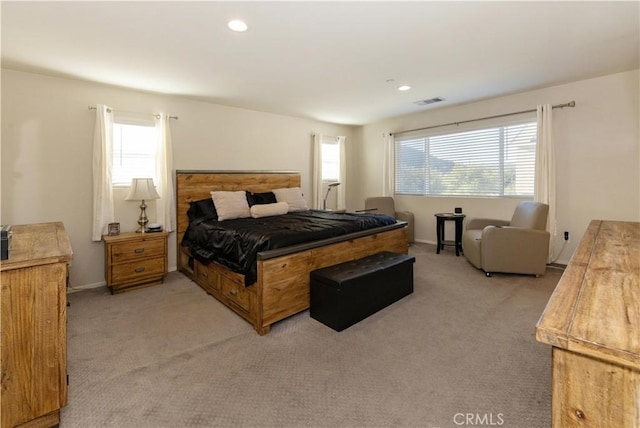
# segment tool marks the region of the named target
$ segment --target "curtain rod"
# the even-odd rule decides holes
[[[537,109],[531,109],[527,110],[503,114],[473,119],[443,124],[420,128],[413,129],[409,130],[399,131],[395,133],[390,133],[390,135],[393,135],[431,129],[441,127],[453,125],[458,125],[466,123],[497,118],[505,117],[527,113],[537,112]],[[572,101],[562,104],[553,105],[552,108],[575,107],[575,101]]]
[[[151,115],[155,117],[156,119],[160,119],[160,115],[158,114],[153,114],[149,113],[149,115]],[[88,109],[91,110],[95,110],[98,108],[94,106],[88,106]],[[174,119],[178,120],[178,116],[168,116],[169,119]],[[147,113],[129,112],[126,113],[144,114],[148,114]],[[113,110],[110,108],[108,108],[108,112],[110,112]],[[122,110],[117,110],[120,111]],[[127,111],[122,111],[125,112]]]

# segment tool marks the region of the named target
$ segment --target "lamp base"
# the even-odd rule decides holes
[[[136,233],[146,233],[147,231],[146,225],[147,225],[149,221],[146,215],[146,207],[147,207],[144,200],[142,200],[142,202],[140,206],[141,212],[139,218],[137,222],[139,226],[138,230],[136,230]]]

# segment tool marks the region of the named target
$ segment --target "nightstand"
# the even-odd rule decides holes
[[[168,268],[168,257],[167,244],[168,232],[138,233],[131,232],[117,235],[103,235],[102,239],[105,244],[105,276],[107,284],[113,294],[162,283]]]

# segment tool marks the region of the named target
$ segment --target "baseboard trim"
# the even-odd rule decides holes
[[[427,244],[436,245],[436,242],[434,241],[425,240],[421,239],[414,239],[414,242],[419,243]]]
[[[548,269],[549,268],[561,270],[565,270],[567,266],[567,264],[560,263],[556,262],[551,263],[547,264]]]
[[[67,290],[67,294],[82,291],[106,286],[106,281],[101,281],[99,282],[94,283],[72,286],[68,287]],[[168,272],[172,272],[177,270],[177,266],[172,266],[168,268]]]
[[[102,282],[93,283],[89,284],[79,285],[71,287],[71,286],[67,288],[67,292],[68,294],[72,293],[101,287],[105,287],[106,285],[106,281],[100,281]]]

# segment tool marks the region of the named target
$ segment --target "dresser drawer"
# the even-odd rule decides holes
[[[164,255],[158,257],[113,265],[111,268],[111,276],[113,284],[120,283],[134,282],[148,277],[159,276],[163,276],[166,270],[165,267],[165,258]]]
[[[113,243],[111,249],[111,263],[117,263],[131,261],[146,258],[163,255],[165,254],[165,239],[157,239],[151,238],[149,239],[143,239],[136,241]]]
[[[251,294],[244,285],[240,285],[221,275],[221,290],[226,299],[236,306],[248,312],[251,312]]]

